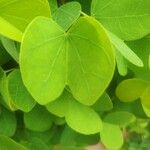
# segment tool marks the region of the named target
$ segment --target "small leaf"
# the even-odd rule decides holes
[[[141,103],[148,109],[150,109],[150,85],[149,85],[142,94],[140,98],[141,98]]]
[[[11,112],[5,108],[1,106],[0,109],[1,107],[0,122],[0,133],[1,135],[12,136],[15,134],[17,123],[15,116],[16,115],[12,112]],[[1,147],[1,143],[0,145]]]
[[[124,58],[119,51],[116,50],[116,58],[117,66],[119,74],[123,76],[127,75],[128,71],[127,65]]]
[[[69,101],[71,99],[72,99],[71,95],[65,90],[61,96],[53,102],[52,102],[47,105],[46,106],[47,110],[55,115],[59,116],[60,117],[64,117],[65,116],[68,109]]]
[[[110,32],[108,32],[109,38],[110,36],[111,41],[115,47],[117,51],[119,51],[122,55],[123,56],[129,61],[135,65],[140,67],[144,67],[142,66],[144,65],[142,61],[129,47],[125,44],[123,40],[122,40],[118,37],[112,33]]]
[[[9,74],[8,77],[8,91],[12,101],[16,108],[26,112],[28,112],[34,107],[36,103],[34,99],[31,96],[25,87],[22,81],[21,75],[19,70],[15,70]]]
[[[11,139],[5,136],[1,135],[0,136],[0,149],[3,150],[29,150],[20,144],[18,143],[17,143]]]
[[[113,49],[108,37],[103,27],[96,20],[91,17],[85,16],[87,17],[80,17],[76,23],[66,32],[51,19],[43,17],[38,17],[30,24],[25,32],[23,40],[21,47],[20,63],[20,67],[23,81],[28,90],[37,102],[43,105],[47,104],[53,101],[60,96],[64,89],[66,85],[68,85],[74,97],[80,102],[86,105],[90,105],[94,104],[97,100],[103,93],[108,86],[112,78],[114,72],[115,66],[115,58]]]
[[[34,131],[38,131],[42,132],[47,130],[51,128],[52,124],[52,119],[53,121],[52,115],[43,107],[39,105],[36,105],[30,112],[26,113],[24,113],[24,118],[25,126],[29,129]]]
[[[72,2],[65,4],[58,8],[56,12],[53,14],[53,18],[65,31],[68,30],[71,25],[79,18],[81,10],[81,7],[79,3],[77,2]]]
[[[106,147],[107,149],[112,150],[117,150],[121,148],[123,144],[123,135],[121,129],[120,130],[119,126],[106,123],[103,123],[103,129],[100,133],[101,141]]]
[[[139,79],[133,78],[134,79],[130,79],[122,81],[118,86],[116,90],[116,94],[119,99],[124,102],[128,102],[133,101],[139,98],[140,98],[140,97],[143,93],[149,84],[149,82]]]
[[[113,108],[113,104],[108,94],[106,93],[104,93],[97,101],[92,107],[94,110],[99,112],[104,111],[108,111],[112,109]]]
[[[19,62],[19,48],[17,47],[17,43],[7,38],[3,37],[1,37],[1,40],[3,45],[6,50],[12,57],[16,62]]]
[[[143,104],[142,106],[144,111],[146,115],[150,118],[150,109],[146,108]]]
[[[48,146],[41,140],[37,138],[33,138],[27,141],[21,143],[30,150],[49,150]]]
[[[90,134],[94,134],[100,132],[102,129],[102,122],[98,114],[91,108],[87,106],[81,104],[72,98],[69,102],[69,105],[67,113],[65,117],[68,125],[69,126],[76,131],[80,133],[88,135]]]
[[[104,119],[105,122],[112,124],[118,125],[122,127],[126,126],[135,121],[136,120],[135,116],[131,113],[123,111],[115,111],[117,112],[112,112],[107,115],[106,116]]]

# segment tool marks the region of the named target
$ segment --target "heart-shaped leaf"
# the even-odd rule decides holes
[[[28,27],[24,35],[23,40],[21,47],[20,64],[21,71],[24,84],[38,103],[42,104],[46,104],[54,100],[60,96],[66,85],[68,85],[74,97],[80,102],[87,105],[91,105],[95,103],[98,98],[100,97],[107,87],[112,78],[115,66],[115,61],[114,52],[111,44],[104,29],[96,20],[91,17],[85,16],[87,17],[82,17],[66,32],[51,19],[40,17],[36,18]]]

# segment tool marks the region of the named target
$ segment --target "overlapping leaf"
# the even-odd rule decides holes
[[[21,71],[23,80],[25,85],[37,102],[41,104],[47,104],[47,103],[55,100],[62,92],[65,86],[68,84],[74,97],[80,102],[87,105],[91,105],[95,103],[98,98],[102,95],[109,83],[113,75],[115,64],[114,52],[111,45],[106,33],[102,26],[94,19],[91,17],[82,17],[72,26],[68,32],[66,32],[51,19],[48,19],[43,17],[39,17],[30,24],[25,32],[21,48],[20,63]]]

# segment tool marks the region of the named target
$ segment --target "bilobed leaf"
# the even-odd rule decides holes
[[[21,47],[20,64],[21,72],[24,84],[38,103],[42,104],[46,104],[54,100],[60,96],[66,85],[68,85],[74,97],[80,102],[87,105],[91,105],[95,103],[98,98],[100,97],[107,87],[112,78],[115,66],[115,61],[114,52],[111,44],[108,37],[103,28],[96,20],[91,17],[82,17],[66,32],[51,19],[40,17],[36,18],[28,27],[24,35],[23,40]]]
[[[68,111],[69,100],[72,99],[71,94],[67,94],[69,93],[65,90],[62,95],[53,102],[50,102],[50,103],[46,105],[47,110],[55,115],[59,116],[60,117],[64,117],[66,114],[67,109]]]
[[[101,141],[106,147],[107,149],[112,150],[118,150],[122,147],[123,143],[123,134],[120,128],[119,127],[119,126],[111,124],[105,123],[103,123],[103,129],[100,133]]]
[[[43,16],[50,17],[50,10],[49,5],[47,0],[31,0],[33,1],[27,0],[0,0],[0,23],[1,21],[0,28],[0,34],[17,41],[21,41],[22,35],[22,31],[23,33],[25,29],[28,24],[37,16]]]
[[[118,86],[116,90],[116,94],[120,100],[124,102],[128,102],[133,101],[141,97],[141,96],[145,90],[149,85],[149,82],[144,80],[134,78],[132,79],[128,79],[121,82]]]
[[[16,42],[4,37],[1,37],[1,40],[3,45],[6,50],[16,62],[19,62],[19,47],[18,47]]]
[[[130,62],[137,66],[142,67],[143,67],[143,63],[141,59],[126,45],[123,40],[122,40],[118,37],[112,33],[108,31],[108,36],[109,34],[110,39],[117,51],[119,51],[124,57],[125,58]]]
[[[13,140],[5,136],[1,135],[0,136],[0,149],[3,150],[9,150],[7,149],[16,150],[29,150],[26,148],[22,145],[18,143],[17,143]]]
[[[35,101],[25,87],[22,81],[21,75],[19,70],[15,70],[9,74],[8,77],[8,91],[12,101],[16,108],[26,112],[28,112],[34,107],[36,103]]]
[[[92,107],[94,110],[99,112],[104,111],[108,111],[112,109],[113,108],[113,104],[108,94],[105,92],[96,102]]]
[[[127,112],[123,111],[118,111],[114,112],[108,113],[109,114],[105,116],[104,121],[108,123],[118,125],[122,127],[129,125],[129,124],[134,122],[136,118],[135,117],[132,113]]]
[[[52,119],[53,121],[52,115],[43,107],[39,105],[36,105],[30,112],[26,113],[24,113],[24,121],[27,128],[31,130],[36,131],[43,132],[51,128],[52,124]]]
[[[0,133],[1,135],[12,136],[15,134],[17,123],[15,116],[16,115],[12,112],[11,112],[5,108],[1,106],[0,109],[1,107],[0,122]],[[0,150],[1,148],[1,143],[0,145]]]
[[[68,30],[71,25],[79,18],[81,11],[81,7],[79,3],[77,2],[72,2],[65,4],[58,8],[56,12],[53,14],[53,18],[65,31]]]
[[[69,101],[69,105],[68,110],[65,117],[68,125],[70,127],[77,132],[81,133],[86,135],[93,134],[100,132],[102,129],[102,122],[99,116],[93,109],[78,102],[72,98],[73,99]]]
[[[139,39],[150,33],[150,1],[148,0],[143,0],[145,1],[139,0],[140,1],[134,0],[120,0],[122,1],[114,0],[93,0],[92,3],[91,11],[92,15],[93,16],[97,19],[110,31],[114,33],[119,37],[124,40],[132,40]]]

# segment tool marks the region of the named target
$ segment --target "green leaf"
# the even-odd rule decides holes
[[[50,17],[50,10],[49,5],[47,0],[31,0],[33,1],[27,0],[20,0],[16,1],[12,0],[0,0],[0,23],[1,21],[0,28],[0,34],[1,34],[9,38],[17,41],[21,41],[22,35],[22,31],[23,33],[25,29],[28,24],[37,16],[43,16]]]
[[[122,55],[123,56],[130,62],[137,66],[142,67],[144,66],[142,65],[144,65],[142,61],[129,47],[125,44],[123,40],[122,40],[112,33],[110,32],[108,32],[108,34],[110,38],[111,41],[115,47],[117,51],[119,51]]]
[[[126,62],[124,58],[119,51],[116,50],[116,60],[118,71],[121,76],[126,76],[128,72],[128,70]]]
[[[69,105],[68,110],[65,117],[68,125],[70,127],[77,132],[81,133],[86,135],[93,134],[100,132],[102,129],[102,122],[98,114],[91,108],[87,106],[83,105],[72,98],[69,102]]]
[[[141,97],[141,103],[148,109],[150,109],[150,83],[149,85],[142,94]]]
[[[123,111],[115,111],[117,112],[112,112],[105,116],[104,121],[108,123],[118,125],[122,127],[129,125],[129,124],[134,122],[136,120],[135,116],[131,113]]]
[[[68,32],[63,31],[52,19],[48,19],[43,17],[39,17],[34,20],[28,27],[24,35],[23,40],[21,47],[20,65],[23,81],[25,85],[37,102],[43,105],[53,101],[60,96],[65,86],[68,85],[72,92],[74,97],[80,102],[87,105],[91,105],[95,103],[98,98],[100,97],[107,87],[112,78],[115,66],[115,61],[114,52],[111,44],[104,29],[96,20],[91,17],[82,17],[70,28]]]
[[[1,40],[3,45],[6,50],[12,57],[16,62],[19,62],[19,49],[17,43],[7,38],[3,37],[1,37]]]
[[[3,73],[1,73],[0,84],[0,90],[2,97],[4,101],[4,103],[7,107],[13,111],[17,110],[16,109],[16,108],[9,94],[8,87],[8,79],[5,72],[3,70]]]
[[[4,65],[5,64],[9,61],[10,61],[11,58],[4,48],[0,40],[0,66]],[[1,35],[0,37],[1,39]]]
[[[47,110],[53,114],[59,116],[60,117],[64,117],[65,116],[68,109],[69,101],[71,99],[72,99],[71,95],[69,94],[68,93],[65,89],[63,93],[58,99],[57,99],[53,102],[52,102],[47,105],[46,106]]]
[[[28,141],[27,141],[21,143],[28,148],[30,150],[49,150],[48,146],[41,140],[37,138],[33,138]]]
[[[143,104],[142,106],[144,111],[147,116],[150,117],[150,109],[146,108]]]
[[[15,134],[17,124],[15,116],[16,115],[12,112],[11,112],[4,107],[1,106],[0,109],[1,107],[0,122],[0,133],[1,135],[12,136]],[[1,143],[0,145],[1,147]]]
[[[52,15],[57,11],[58,7],[57,0],[48,0],[49,2],[50,7]]]
[[[0,149],[3,150],[10,150],[8,149],[15,150],[28,150],[28,149],[21,145],[17,143],[11,139],[5,136],[1,135],[0,136]]]
[[[149,0],[140,1],[134,0],[123,0],[119,1],[115,0],[93,0],[92,3],[91,10],[92,16],[93,16],[97,19],[110,31],[114,33],[119,37],[124,40],[132,40],[139,39],[150,33],[150,4]]]
[[[116,94],[119,99],[124,102],[128,102],[136,100],[136,99],[140,98],[140,97],[148,86],[149,84],[149,82],[139,79],[134,78],[132,79],[128,79],[121,82],[118,86],[116,90]]]
[[[68,30],[71,25],[79,18],[81,10],[81,7],[79,3],[77,2],[72,2],[65,4],[60,7],[59,8],[53,15],[53,18],[65,31]]]
[[[1,17],[0,18],[0,24],[1,22],[0,27],[0,34],[5,36],[16,41],[21,41],[22,36],[22,32],[14,26],[12,25],[7,21]]]
[[[113,108],[113,104],[108,94],[106,93],[104,93],[97,101],[92,107],[94,110],[99,112],[104,111],[108,111],[112,109]]]
[[[128,68],[133,71],[134,74],[136,78],[140,78],[144,80],[149,80],[150,82],[150,71],[148,63],[149,65],[150,46],[150,37],[145,37],[145,38],[138,40],[134,41],[126,42],[127,44],[134,52],[135,53],[138,55],[143,62],[144,63],[144,67],[142,67],[140,68],[133,65],[129,63],[128,64]]]
[[[39,105],[36,105],[30,112],[26,113],[24,113],[24,120],[26,128],[27,128],[34,131],[38,131],[42,132],[47,130],[51,128],[52,124],[52,119],[53,121],[52,115],[43,107]]]
[[[8,76],[8,91],[12,101],[16,108],[26,112],[28,112],[34,107],[36,103],[34,99],[31,96],[25,87],[22,81],[21,75],[19,70],[15,70],[11,72]]]
[[[103,123],[103,129],[100,133],[101,141],[106,147],[107,149],[112,150],[118,150],[122,147],[123,143],[123,135],[121,129],[120,130],[119,126],[106,123]]]

